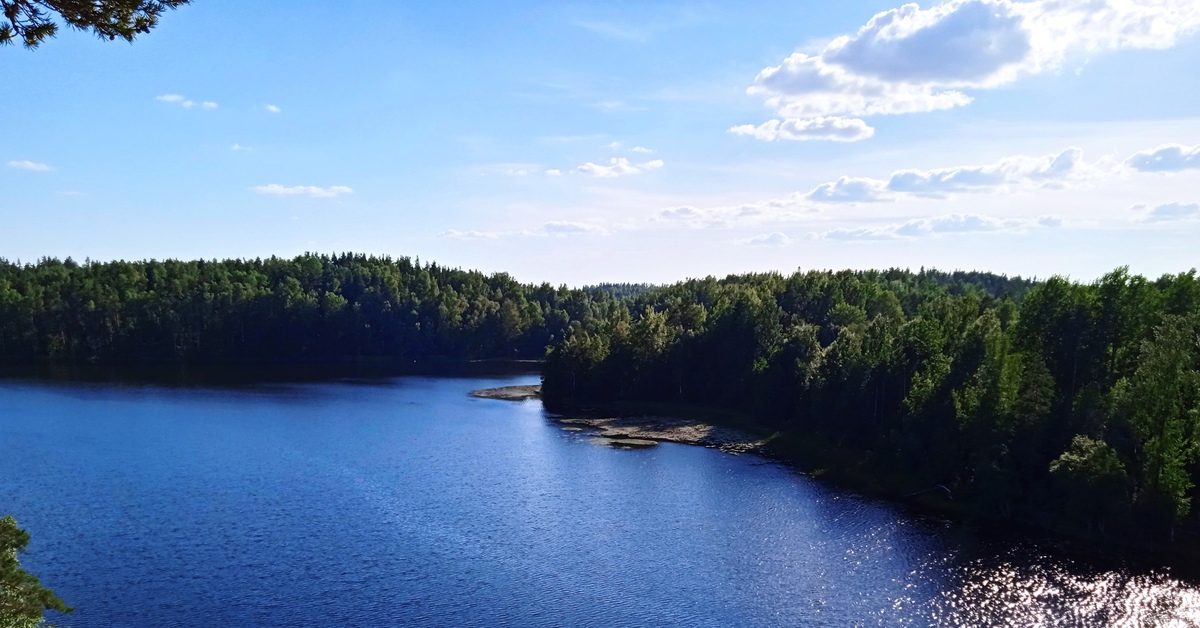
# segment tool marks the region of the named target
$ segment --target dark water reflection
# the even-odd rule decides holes
[[[757,458],[671,444],[645,451],[620,451],[586,444],[587,434],[567,432],[547,421],[537,402],[517,404],[468,398],[470,388],[533,381],[529,377],[500,379],[398,378],[363,386],[341,383],[275,384],[233,388],[172,388],[105,384],[0,382],[0,512],[13,512],[35,538],[24,562],[79,610],[61,626],[294,625],[763,625],[1195,625],[1200,617],[1200,587],[1161,571],[1098,568],[1047,554],[1036,547],[979,538],[963,528],[923,518],[822,486],[780,465]]]

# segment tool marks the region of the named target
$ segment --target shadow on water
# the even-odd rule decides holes
[[[493,378],[534,375],[540,374],[541,362],[528,360],[426,360],[418,361],[264,364],[204,364],[194,365],[172,364],[134,365],[57,364],[23,365],[0,365],[0,380],[70,384],[74,383],[191,388],[240,388],[274,384],[297,384],[331,382],[354,384],[385,384],[399,377]]]

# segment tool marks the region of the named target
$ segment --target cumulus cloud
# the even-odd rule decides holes
[[[1186,147],[1179,145],[1170,144],[1161,146],[1153,150],[1136,153],[1126,160],[1126,165],[1135,170],[1143,172],[1169,172],[1200,168],[1200,146]]]
[[[865,178],[841,177],[838,181],[821,184],[807,194],[806,198],[813,201],[827,203],[844,203],[875,202],[889,199],[886,188],[886,182],[875,179]]]
[[[815,140],[843,142],[853,142],[868,139],[874,135],[875,129],[861,119],[831,116],[808,119],[791,118],[783,120],[770,120],[758,126],[749,124],[732,127],[729,132],[739,135],[751,136],[761,140],[772,141],[779,139],[798,141],[811,141]]]
[[[1167,203],[1146,210],[1143,206],[1135,207],[1135,210],[1141,210],[1145,213],[1140,218],[1141,222],[1153,223],[1158,222],[1173,222],[1200,218],[1200,204]]]
[[[660,168],[664,165],[662,160],[653,160],[643,164],[635,165],[631,164],[628,158],[611,158],[609,165],[602,165],[589,162],[577,168],[578,172],[601,178],[612,178],[629,175],[641,174],[646,171]]]
[[[887,180],[846,177],[818,186],[807,195],[808,200],[827,203],[857,203],[890,200],[899,195],[907,195],[929,198],[942,198],[954,193],[981,192],[1014,185],[1057,186],[1072,181],[1084,180],[1100,171],[1083,162],[1081,149],[1069,148],[1059,153],[1039,157],[1025,156],[1012,156],[984,166],[963,166],[925,171],[913,169],[895,171]]]
[[[925,9],[914,3],[877,14],[855,33],[838,37],[813,54],[798,52],[759,73],[747,93],[761,96],[785,118],[851,117],[936,111],[967,105],[973,100],[963,90],[982,90],[1010,84],[1021,77],[1058,69],[1070,58],[1121,49],[1163,49],[1173,47],[1179,38],[1200,28],[1200,5],[1193,0],[950,0]]]
[[[273,114],[277,114],[281,112],[281,108],[275,105],[271,104],[266,104],[268,105],[264,105],[264,110]]]
[[[610,232],[603,228],[598,226],[583,223],[567,221],[554,221],[543,224],[542,230],[544,234],[554,236],[600,235],[606,235]]]
[[[1038,222],[1039,226],[1053,228],[1062,226],[1063,220],[1061,217],[1053,215],[1047,215],[1039,217]]]
[[[1034,226],[1058,226],[1062,222],[1047,224],[1044,217],[1036,221],[1016,219],[1000,219],[992,217],[972,214],[953,214],[949,215],[911,220],[903,223],[875,227],[841,228],[810,235],[813,239],[846,240],[881,240],[914,238],[937,235],[950,234],[979,233],[1022,229]]]
[[[544,175],[551,176],[561,176],[563,172],[559,169],[548,169],[544,171]]]
[[[344,186],[333,186],[324,188],[316,186],[285,186],[277,184],[266,185],[253,187],[254,191],[264,194],[279,196],[307,196],[317,198],[329,198],[354,193],[351,188]]]
[[[474,231],[476,230],[463,231],[452,229],[447,229],[439,234],[439,237],[443,237],[452,239],[469,240],[495,239],[499,237],[497,233]]]
[[[738,244],[750,246],[786,246],[791,243],[791,239],[785,233],[778,232],[760,234],[749,238],[736,241]]]
[[[35,162],[27,160],[15,160],[11,161],[8,161],[6,165],[11,168],[22,170],[40,172],[46,172],[51,170],[50,166],[44,163]]]

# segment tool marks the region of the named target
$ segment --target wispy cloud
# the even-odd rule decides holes
[[[776,247],[791,245],[791,238],[785,234],[780,232],[773,232],[758,235],[737,241],[738,244],[750,246],[761,246]]]
[[[281,108],[275,105],[271,104],[266,104],[263,108],[268,112],[275,114],[282,112]]]
[[[248,146],[243,146],[238,143],[234,143],[231,147],[231,150],[236,151],[250,151],[253,149]]]
[[[837,228],[821,233],[810,234],[809,238],[835,240],[885,240],[955,234],[980,233],[1002,231],[1016,231],[1036,226],[1055,227],[1061,225],[1061,220],[1056,220],[1052,217],[1046,217],[1036,220],[1012,219],[1003,219],[973,214],[951,214],[942,216],[910,220],[906,222],[875,227]]]
[[[1148,223],[1175,222],[1200,218],[1200,204],[1167,203],[1150,208],[1143,206],[1137,206],[1133,209],[1140,213],[1138,221]]]
[[[631,148],[631,152],[638,153],[653,153],[654,150],[644,147],[640,146],[636,146]]]
[[[11,161],[8,161],[6,165],[11,168],[28,171],[41,172],[47,172],[51,170],[51,167],[45,163],[35,162],[27,160],[15,160]]]
[[[333,186],[324,188],[316,186],[285,186],[277,184],[269,184],[252,188],[255,192],[276,196],[307,196],[315,198],[330,198],[354,192],[351,188],[344,186]]]
[[[497,239],[500,234],[492,232],[484,232],[472,230],[464,231],[453,229],[447,229],[439,234],[440,237],[462,240],[484,240]]]
[[[569,236],[592,235],[608,235],[609,231],[601,227],[584,223],[568,221],[553,221],[543,224],[542,229],[544,234],[552,236]]]
[[[559,169],[548,169],[544,171],[544,175],[557,177],[562,176],[563,172]]]
[[[647,171],[662,168],[665,163],[661,160],[654,160],[641,164],[635,165],[631,164],[628,158],[621,157],[611,159],[608,165],[602,165],[589,162],[577,168],[578,172],[600,178],[614,178],[624,176],[641,174]]]
[[[730,133],[749,136],[766,141],[778,140],[854,142],[867,139],[875,135],[875,129],[861,119],[830,116],[807,119],[791,118],[783,120],[770,120],[758,126],[748,124],[736,126],[729,129]]]
[[[178,94],[164,94],[155,97],[155,100],[178,105],[185,108],[190,108],[198,106],[204,109],[215,109],[219,107],[218,103],[211,101],[205,101],[197,102]]]

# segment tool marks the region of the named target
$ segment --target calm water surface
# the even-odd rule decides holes
[[[1033,547],[976,539],[964,530],[820,485],[780,465],[754,457],[668,444],[652,450],[625,451],[596,446],[550,422],[537,402],[514,403],[469,398],[471,388],[537,381],[533,376],[487,380],[407,378],[374,381],[209,389],[0,381],[0,513],[12,513],[34,537],[23,563],[78,610],[59,626],[576,625],[616,626],[945,625],[1195,625],[1200,622],[1200,588],[1162,571],[1100,569],[1051,556]]]

